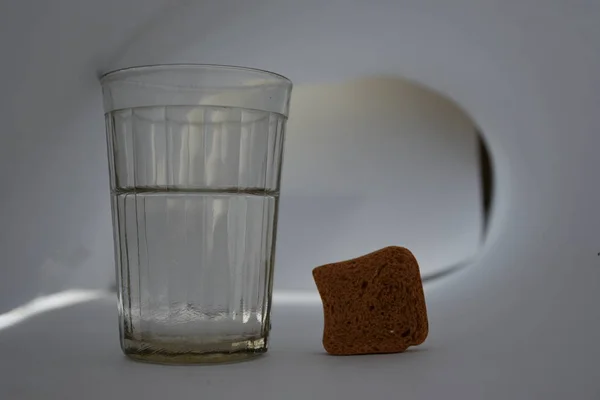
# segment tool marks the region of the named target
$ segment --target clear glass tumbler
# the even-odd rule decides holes
[[[270,328],[270,309],[284,132],[292,86],[289,80],[277,74],[248,68],[204,65],[163,65],[131,68],[110,72],[102,77],[110,176],[121,345],[125,354],[136,359],[166,363],[218,362],[244,358],[265,352]]]

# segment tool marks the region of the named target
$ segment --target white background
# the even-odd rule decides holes
[[[238,33],[231,42],[194,40],[195,31],[182,26],[168,27],[183,18],[191,24],[203,7],[183,4],[178,8],[168,7],[146,21],[137,12],[122,27],[138,22],[141,30],[130,41],[118,36],[110,48],[107,43],[115,33],[103,31],[116,25],[128,10],[101,11],[62,1],[46,10],[27,11],[9,18],[23,6],[6,7],[6,30],[13,29],[21,43],[12,40],[6,45],[14,63],[4,66],[7,88],[2,95],[9,105],[0,111],[7,124],[2,140],[1,174],[3,185],[3,238],[0,249],[6,260],[5,270],[10,279],[0,280],[0,311],[7,311],[34,297],[71,288],[109,289],[115,280],[105,140],[98,73],[117,66],[167,62],[214,62],[264,67],[282,67],[297,85],[292,102],[293,109],[288,127],[277,254],[276,289],[316,291],[310,271],[318,265],[358,256],[388,245],[405,245],[416,253],[425,276],[468,261],[477,254],[482,240],[482,211],[477,140],[473,123],[457,106],[437,94],[399,78],[401,71],[389,77],[379,76],[386,69],[378,68],[360,75],[335,73],[324,83],[314,55],[304,63],[315,70],[310,74],[301,74],[292,58],[287,65],[280,65],[282,54],[273,49],[272,60],[261,60],[260,53],[273,38],[261,29],[249,48]],[[233,17],[249,24],[259,7],[246,14]],[[83,26],[82,21],[103,14],[106,20]],[[226,58],[220,52],[228,48],[236,58]],[[56,13],[54,24],[45,13]],[[19,17],[34,27],[25,29]],[[289,17],[283,8],[281,18]],[[298,56],[294,51],[284,57]]]
[[[90,276],[76,271],[99,271],[98,281],[112,274],[94,266],[112,262],[112,254],[92,255],[91,249],[102,248],[109,227],[104,144],[97,72],[124,65],[170,61],[211,62],[255,66],[282,72],[296,82],[324,83],[369,75],[399,75],[427,85],[457,101],[477,121],[489,143],[496,167],[497,193],[492,226],[485,249],[471,266],[425,288],[431,325],[430,337],[420,350],[399,355],[340,358],[323,356],[319,340],[321,322],[318,305],[279,305],[275,311],[272,354],[255,363],[207,368],[170,368],[133,364],[121,358],[113,336],[114,305],[104,300],[46,314],[1,332],[1,389],[11,398],[113,398],[118,394],[160,398],[169,395],[279,398],[395,396],[428,399],[439,397],[503,399],[508,398],[600,398],[598,371],[600,325],[597,308],[600,285],[597,170],[600,165],[597,111],[600,101],[600,23],[600,3],[591,0],[559,1],[424,0],[416,1],[263,1],[243,2],[89,1],[5,1],[0,6],[2,88],[0,114],[3,123],[0,160],[3,273],[0,282],[0,303],[5,310],[23,303],[36,294],[83,284]],[[55,265],[72,272],[68,283],[50,273]]]
[[[287,129],[277,253],[276,289],[316,291],[310,270],[316,266],[359,256],[389,245],[407,246],[418,258],[422,274],[428,276],[469,261],[477,254],[483,241],[482,196],[477,134],[473,122],[454,104],[437,94],[398,78],[371,77],[331,84],[300,84],[295,88],[291,104],[292,109]]]

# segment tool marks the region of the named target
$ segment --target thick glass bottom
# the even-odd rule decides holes
[[[165,364],[202,364],[236,362],[247,360],[259,356],[267,351],[266,337],[245,340],[216,342],[203,344],[190,342],[186,343],[178,342],[174,343],[163,340],[156,341],[148,340],[141,341],[128,339],[123,340],[123,352],[129,357],[137,361]]]

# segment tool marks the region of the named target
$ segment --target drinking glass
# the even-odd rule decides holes
[[[165,363],[219,362],[245,358],[266,352],[268,342],[283,145],[292,84],[287,78],[270,72],[240,67],[205,65],[159,65],[123,69],[108,73],[101,78],[103,93],[108,150],[116,266],[120,339],[123,352],[134,359]]]

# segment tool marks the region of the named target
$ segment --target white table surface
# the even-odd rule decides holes
[[[564,399],[600,399],[600,370],[591,367],[600,356],[597,346],[591,347],[592,332],[578,336],[583,345],[568,341],[565,335],[570,331],[576,336],[576,327],[570,327],[569,317],[564,319],[565,324],[544,335],[529,333],[536,326],[504,326],[501,314],[495,320],[501,325],[493,326],[486,322],[492,320],[473,316],[471,324],[465,332],[464,323],[469,320],[469,309],[465,308],[462,318],[448,309],[442,291],[427,286],[431,328],[428,340],[422,345],[401,354],[339,357],[326,355],[321,345],[322,317],[320,302],[278,303],[274,306],[271,348],[267,355],[251,361],[224,365],[168,366],[138,363],[123,356],[118,346],[115,301],[109,297],[42,314],[0,332],[0,399],[109,399],[134,398],[147,399],[220,398],[253,399],[305,399],[309,398],[342,399],[382,398],[411,399],[451,398],[456,399]],[[451,321],[461,319],[462,327]]]

